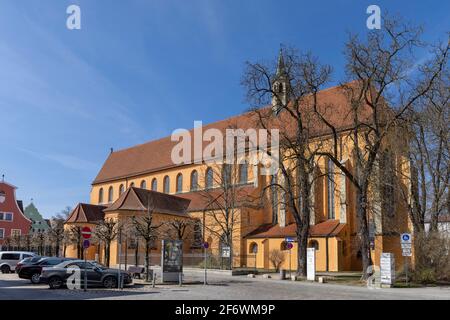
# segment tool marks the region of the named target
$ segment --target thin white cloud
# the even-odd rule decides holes
[[[85,171],[90,171],[97,168],[96,164],[87,160],[72,156],[73,155],[61,154],[54,154],[56,153],[49,154],[45,154],[41,153],[31,150],[19,147],[16,148],[16,149],[33,157],[42,161],[48,161],[56,163],[66,168],[74,170]]]

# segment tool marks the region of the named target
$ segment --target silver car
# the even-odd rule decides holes
[[[14,272],[17,264],[18,263],[23,259],[36,256],[36,254],[31,252],[17,251],[0,251],[0,271],[3,273],[7,273]]]

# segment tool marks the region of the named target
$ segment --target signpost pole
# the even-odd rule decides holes
[[[291,271],[292,273],[291,269],[292,271],[291,264],[291,251],[292,251],[290,248],[289,253],[289,275],[290,279],[292,279],[292,275]]]
[[[122,236],[121,232],[121,228],[119,231],[118,240],[119,244],[118,249],[118,284],[118,289],[121,289],[121,253],[122,241],[121,236]]]
[[[85,247],[84,250],[84,258],[85,262],[84,267],[84,290],[86,293],[87,289],[87,262],[86,251],[87,251]]]
[[[208,243],[206,242],[203,243],[204,255],[204,285],[207,285],[207,254]]]

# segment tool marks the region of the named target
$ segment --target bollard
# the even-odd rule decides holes
[[[153,274],[152,281],[152,287],[155,288],[156,276],[156,274]]]
[[[180,271],[179,276],[179,285],[181,288],[182,284],[182,274]]]

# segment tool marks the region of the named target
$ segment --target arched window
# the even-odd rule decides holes
[[[288,247],[288,242],[284,241],[282,241],[280,246],[280,250],[284,251],[285,250],[289,250]]]
[[[99,192],[98,201],[99,204],[102,204],[104,201],[103,188],[100,188]]]
[[[151,186],[152,191],[157,191],[157,180],[155,177],[152,181]]]
[[[206,173],[205,182],[205,187],[206,189],[210,189],[213,188],[214,181],[213,180],[213,170],[211,168],[207,168]]]
[[[226,164],[225,162],[222,167],[222,183],[224,187],[229,186],[231,185],[232,181],[231,177],[232,173],[232,168],[230,164]]]
[[[145,179],[144,181],[143,179],[140,184],[140,188],[142,189],[146,189],[147,188],[146,183]]]
[[[164,187],[163,192],[166,193],[170,193],[170,180],[169,176],[165,176],[163,180],[163,185]]]
[[[192,191],[196,191],[198,188],[198,173],[195,169],[191,174],[191,183],[190,190]]]
[[[328,219],[335,219],[335,203],[334,205],[335,199],[334,194],[335,190],[334,173],[334,165],[333,161],[329,158],[327,165],[327,174],[328,178],[327,181],[328,201]]]
[[[130,187],[134,187],[135,185],[133,181],[130,185]]]
[[[183,190],[183,177],[181,173],[180,172],[177,176],[176,181],[176,191],[177,193],[181,193]]]
[[[258,251],[258,247],[257,243],[253,242],[252,242],[249,247],[249,253],[254,254],[256,254]]]
[[[124,193],[125,189],[123,184],[121,184],[119,188],[119,196]]]
[[[108,203],[112,203],[113,201],[113,188],[114,187],[110,186],[108,192]]]
[[[319,249],[319,244],[317,240],[310,240],[308,244],[308,248],[315,248],[316,251],[320,250]]]
[[[246,162],[239,164],[239,183],[244,184],[246,184],[248,181],[248,166]]]
[[[277,182],[278,184],[277,176],[275,175],[273,175],[271,179],[271,185],[270,189],[271,193],[272,209],[272,222],[273,224],[277,224],[278,222],[278,197]]]

